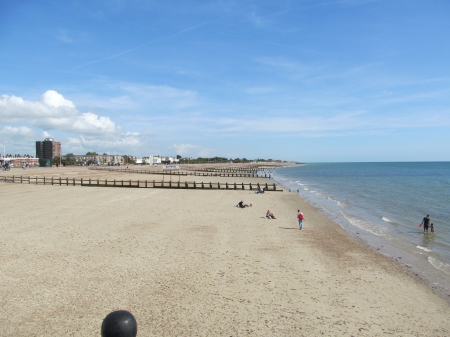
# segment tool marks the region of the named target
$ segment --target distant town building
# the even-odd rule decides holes
[[[115,165],[122,164],[124,163],[122,155],[100,155],[96,154],[94,155],[72,155],[68,156],[68,159],[72,160],[78,163],[85,164],[85,165],[93,163],[100,165],[108,165],[106,164]]]
[[[51,138],[47,138],[43,141],[36,141],[36,157],[40,159],[52,159],[55,157],[60,157],[61,155],[61,143],[55,141]]]
[[[22,155],[20,154],[6,154],[6,156],[4,156],[0,154],[0,165],[2,166],[7,163],[8,163],[12,166],[16,167],[29,166],[29,167],[38,166],[38,158],[32,157],[31,155],[27,154]]]

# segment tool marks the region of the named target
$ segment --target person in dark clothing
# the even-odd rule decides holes
[[[429,215],[425,216],[427,217],[424,217],[421,224],[425,225],[424,226],[424,232],[428,232],[430,220]]]
[[[237,206],[241,208],[250,207],[252,206],[252,204],[248,205],[249,204],[244,204],[244,201],[243,200],[239,202]]]

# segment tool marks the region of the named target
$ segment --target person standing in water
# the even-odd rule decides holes
[[[424,232],[428,232],[430,220],[429,215],[425,216],[427,217],[424,217],[421,223],[422,224],[424,225]]]

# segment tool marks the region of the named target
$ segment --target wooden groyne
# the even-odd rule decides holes
[[[236,172],[232,170],[228,172],[222,171],[201,171],[197,170],[192,172],[178,171],[160,171],[142,170],[130,169],[122,168],[124,169],[114,168],[90,167],[89,166],[89,170],[99,170],[111,172],[133,173],[144,174],[162,175],[183,176],[194,176],[205,177],[209,176],[214,177],[238,177],[265,178],[270,178],[271,174],[268,172],[264,173],[264,174],[256,172],[245,172],[247,173],[240,172]]]
[[[117,180],[82,178],[41,177],[21,176],[0,176],[0,182],[9,183],[14,183],[44,185],[67,186],[99,187],[138,188],[163,188],[186,189],[219,190],[259,190],[262,188],[268,192],[277,191],[282,193],[283,189],[278,189],[276,183],[242,183],[198,182],[192,181],[192,182],[144,180]]]

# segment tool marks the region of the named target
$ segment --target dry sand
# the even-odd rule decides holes
[[[104,188],[72,186],[38,186],[31,184],[8,184],[0,182],[1,213],[0,258],[0,336],[99,336],[102,319],[113,310],[124,309],[132,312],[138,321],[138,336],[450,336],[450,305],[404,271],[399,265],[349,237],[342,229],[292,193],[285,191],[258,195],[248,191],[228,191]],[[25,175],[84,177],[143,179],[140,175],[94,172],[84,169],[28,169]],[[299,231],[295,213],[299,207],[305,215],[304,229]],[[253,204],[251,208],[241,209],[234,207],[240,199]],[[277,216],[277,220],[264,220],[268,208]],[[229,178],[229,182],[256,181],[252,179]],[[5,173],[19,175],[26,171],[13,170]]]

